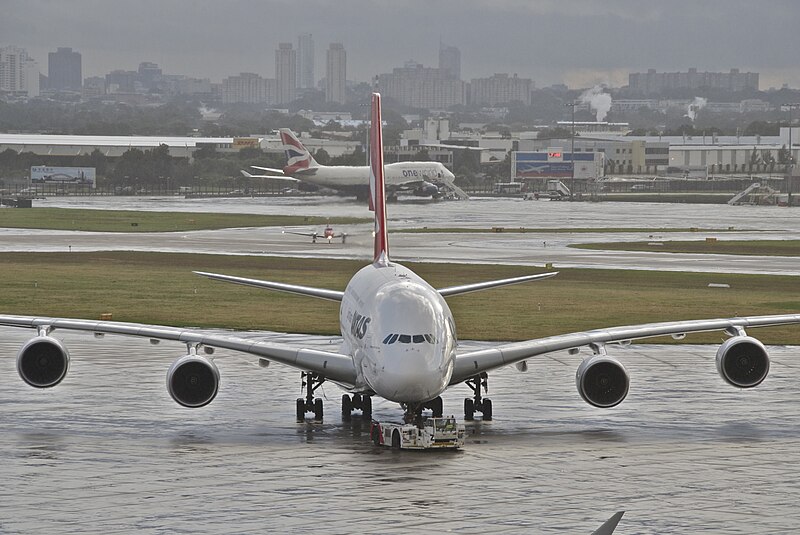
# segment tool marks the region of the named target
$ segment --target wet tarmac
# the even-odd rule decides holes
[[[642,203],[574,203],[477,198],[466,202],[402,202],[389,206],[390,229],[459,226],[478,228],[651,228],[655,230],[617,233],[556,233],[540,232],[492,234],[423,234],[391,233],[390,238],[392,257],[399,261],[468,262],[542,266],[548,263],[558,267],[658,270],[800,275],[800,264],[796,257],[671,254],[652,252],[596,251],[571,248],[571,244],[610,241],[642,241],[718,239],[800,239],[800,220],[796,210],[776,207]],[[348,234],[347,242],[311,243],[309,238],[281,233],[281,228],[236,229],[148,234],[89,233],[0,229],[0,251],[38,250],[57,251],[130,250],[363,259],[368,260],[372,254],[371,223],[335,228]],[[56,197],[36,202],[38,206],[173,211],[207,211],[298,215],[371,217],[366,207],[344,199],[325,197],[186,199],[178,197],[133,198],[119,197]],[[660,233],[659,228],[717,229],[696,232]],[[718,231],[730,228],[738,230],[732,233]],[[305,231],[322,230],[306,226]]]
[[[574,373],[581,357],[563,353],[539,359],[527,374],[508,367],[490,375],[489,392],[496,410],[494,422],[467,422],[468,441],[461,452],[398,452],[371,445],[367,422],[342,423],[339,410],[340,389],[324,384],[325,422],[294,422],[294,399],[300,394],[300,374],[278,364],[262,369],[232,353],[218,352],[216,358],[223,380],[217,400],[203,409],[183,409],[170,400],[163,384],[167,367],[184,349],[176,343],[151,346],[146,340],[61,333],[73,356],[69,375],[62,385],[44,392],[30,388],[17,378],[13,356],[29,333],[3,328],[0,332],[2,432],[0,436],[0,533],[411,533],[590,533],[617,509],[627,511],[617,533],[791,533],[800,525],[798,473],[800,442],[796,348],[774,348],[771,375],[757,390],[743,391],[727,387],[714,371],[714,348],[707,346],[640,346],[612,351],[625,363],[632,377],[631,394],[623,404],[607,411],[586,406],[575,390]],[[445,411],[459,415],[468,388],[456,385],[445,393]],[[376,399],[375,418],[397,420],[402,413],[397,405]],[[327,348],[336,339],[301,337]]]
[[[714,369],[715,346],[638,346],[608,349],[625,363],[632,381],[629,399],[612,410],[595,409],[581,401],[573,377],[582,355],[553,354],[532,362],[527,374],[508,367],[491,374],[488,388],[496,416],[493,422],[469,422],[467,446],[460,452],[399,452],[371,446],[368,421],[341,422],[339,401],[342,393],[335,385],[324,384],[325,422],[294,422],[294,399],[301,394],[299,372],[274,364],[264,370],[240,354],[216,352],[223,383],[216,401],[200,410],[177,407],[165,390],[165,370],[185,349],[180,345],[57,331],[73,354],[70,372],[62,386],[42,391],[31,389],[17,377],[13,355],[32,332],[0,328],[0,504],[0,533],[412,533],[590,533],[618,509],[627,511],[617,531],[620,535],[661,533],[792,534],[800,525],[798,470],[800,463],[800,406],[798,402],[798,347],[772,347],[771,375],[759,388],[745,392],[725,385]],[[798,238],[800,223],[796,211],[778,208],[679,205],[561,203],[478,199],[465,203],[390,205],[389,214],[396,226],[665,227],[737,228],[755,231],[752,236]],[[706,262],[709,270],[798,273],[798,262],[774,257],[756,258],[751,265],[699,255],[631,255],[628,264],[612,253],[577,251],[582,257],[556,257],[572,240],[644,239],[640,233],[605,235],[542,234],[505,235],[489,243],[477,235],[390,235],[394,256],[423,260],[492,261],[540,265],[555,258],[556,265],[677,268]],[[279,234],[279,228],[140,235],[141,244],[118,235],[20,231],[0,231],[0,251],[132,246],[148,249],[369,258],[369,227],[356,226],[346,244],[310,244]],[[177,198],[53,199],[37,205],[132,209],[369,216],[365,209],[346,201],[237,199],[191,200]],[[254,335],[330,348],[339,342],[334,338],[259,333]],[[462,384],[445,392],[445,411],[462,418],[463,399],[470,391]],[[375,418],[398,420],[402,411],[395,404],[375,399]]]

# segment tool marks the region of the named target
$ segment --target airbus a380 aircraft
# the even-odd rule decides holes
[[[252,166],[256,169],[273,174],[267,175],[254,175],[242,170],[243,175],[249,178],[268,178],[307,183],[366,199],[369,193],[370,166],[330,166],[320,165],[290,129],[280,129],[280,134],[288,164],[282,169]],[[441,193],[439,187],[434,182],[445,185],[449,189],[458,189],[453,185],[454,175],[442,163],[434,161],[419,161],[417,162],[398,162],[385,165],[385,185],[389,194],[394,196],[401,191],[416,195],[437,197]]]
[[[220,385],[220,375],[215,362],[203,354],[217,347],[234,350],[301,369],[307,397],[297,399],[297,417],[304,420],[307,411],[322,419],[322,399],[314,399],[314,390],[328,379],[352,392],[343,396],[342,413],[347,420],[353,409],[360,409],[367,417],[371,412],[371,395],[400,403],[411,420],[425,407],[437,414],[442,414],[441,394],[450,386],[464,382],[472,388],[474,396],[465,400],[465,417],[470,420],[478,410],[486,421],[492,418],[492,401],[481,397],[481,387],[486,385],[488,371],[512,364],[526,369],[528,360],[547,353],[564,350],[574,353],[586,346],[592,353],[577,367],[576,382],[581,397],[592,406],[607,408],[621,403],[628,393],[629,376],[621,363],[605,351],[608,343],[666,335],[680,338],[688,332],[723,331],[731,337],[719,347],[716,357],[717,371],[727,383],[743,389],[759,385],[769,372],[768,352],[758,340],[745,334],[745,328],[800,323],[800,314],[683,321],[618,327],[554,336],[458,354],[455,322],[445,298],[479,290],[542,279],[555,274],[550,273],[435,289],[409,269],[389,259],[381,123],[380,94],[372,96],[371,129],[370,203],[376,215],[373,262],[355,274],[344,291],[331,290],[209,273],[198,274],[217,280],[293,293],[340,302],[340,326],[344,344],[336,353],[190,329],[115,322],[24,316],[0,316],[0,325],[34,328],[39,333],[22,346],[17,355],[17,367],[22,380],[37,388],[53,387],[65,378],[70,356],[64,344],[52,334],[59,329],[149,337],[155,340],[172,340],[186,343],[187,353],[176,359],[167,371],[167,389],[176,402],[187,407],[202,407],[213,400]]]

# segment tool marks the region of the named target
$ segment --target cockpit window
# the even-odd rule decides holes
[[[435,344],[436,340],[435,336],[431,334],[416,334],[412,335],[404,334],[397,334],[393,333],[387,335],[383,340],[383,344],[390,345],[397,342],[407,344],[413,343],[415,344],[426,343]]]

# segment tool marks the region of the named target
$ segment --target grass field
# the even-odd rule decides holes
[[[716,241],[669,241],[647,242],[621,242],[580,244],[570,245],[575,248],[598,250],[641,251],[671,253],[689,253],[768,256],[800,256],[800,240],[755,240],[751,241],[737,240],[718,240]],[[650,245],[656,242],[660,245]]]
[[[48,315],[97,319],[104,313],[112,313],[114,320],[185,326],[237,328],[338,335],[338,303],[212,281],[192,274],[192,269],[343,290],[350,277],[365,264],[360,261],[127,252],[99,252],[91,253],[3,253],[0,257],[0,314]],[[608,326],[672,320],[800,312],[800,277],[570,269],[549,280],[449,298],[461,339],[520,340]],[[541,269],[507,266],[441,264],[408,264],[436,287],[535,273]],[[754,330],[766,344],[800,344],[800,326]],[[720,332],[687,336],[689,342],[719,342],[723,336]],[[730,289],[707,288],[712,283],[729,283]]]
[[[310,225],[338,225],[364,223],[372,220],[356,218],[332,218],[301,216],[273,216],[269,215],[175,212],[125,211],[51,208],[33,208],[29,209],[0,209],[0,228],[21,228],[113,232],[159,232],[219,229],[223,228]]]
[[[701,228],[653,228],[635,227],[631,228],[617,227],[597,227],[550,228],[504,227],[478,228],[452,227],[432,228],[424,227],[422,228],[413,228],[392,230],[391,233],[667,233],[690,232],[741,232],[745,230],[731,227],[723,229]]]

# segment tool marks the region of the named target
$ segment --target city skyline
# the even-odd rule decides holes
[[[348,51],[348,79],[365,82],[410,60],[432,67],[437,65],[440,41],[461,49],[462,80],[506,73],[532,79],[538,88],[560,82],[576,88],[602,83],[617,86],[626,85],[628,73],[654,68],[659,71],[684,71],[693,66],[702,71],[727,71],[732,68],[761,73],[762,90],[785,84],[800,88],[800,70],[791,54],[798,42],[792,23],[800,14],[800,4],[786,0],[772,2],[769,9],[759,11],[759,28],[770,28],[770,32],[754,32],[752,4],[739,0],[711,0],[699,6],[686,0],[676,0],[665,7],[654,1],[611,0],[601,4],[587,0],[524,2],[520,0],[496,0],[489,5],[473,0],[421,3],[425,16],[421,17],[414,0],[401,5],[360,0],[310,1],[301,8],[284,0],[241,0],[220,4],[206,0],[126,3],[89,0],[54,3],[41,0],[6,0],[0,27],[3,44],[24,47],[44,71],[48,52],[67,46],[83,54],[83,77],[101,76],[115,69],[132,69],[141,62],[156,62],[166,72],[220,81],[241,72],[254,72],[269,78],[274,77],[274,51],[280,42],[297,42],[298,35],[311,33],[318,44],[315,65],[325,64],[323,54],[330,42],[341,42]],[[317,67],[316,80],[323,76]],[[282,18],[275,13],[292,13]]]

